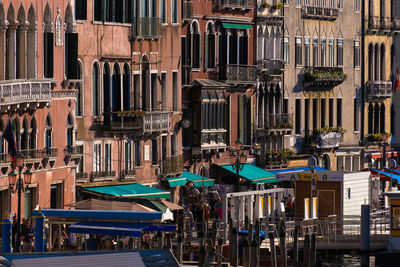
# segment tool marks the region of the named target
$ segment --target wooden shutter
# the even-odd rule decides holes
[[[76,33],[66,33],[65,36],[65,55],[66,69],[67,79],[78,79],[78,68],[77,70],[78,64],[78,34]]]

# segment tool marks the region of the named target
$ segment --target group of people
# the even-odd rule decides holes
[[[18,240],[17,233],[18,224],[16,216],[13,217],[12,232],[12,244],[14,249],[22,250],[24,252],[30,252],[34,251],[34,232],[32,224],[31,218],[26,218],[28,219],[23,218],[21,223],[20,234],[20,240]]]

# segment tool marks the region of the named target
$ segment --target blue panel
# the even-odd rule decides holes
[[[135,221],[144,220],[161,220],[163,212],[146,212],[124,211],[114,211],[106,210],[108,211],[92,210],[73,210],[51,209],[43,209],[42,212],[46,217],[71,218],[94,219],[106,219],[129,220],[137,220]],[[39,216],[39,211],[34,209],[32,216]]]

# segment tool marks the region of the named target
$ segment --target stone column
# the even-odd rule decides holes
[[[6,41],[7,43],[6,34],[7,26],[5,25],[0,25],[0,67],[0,80],[4,80],[5,79],[5,75],[6,57]]]
[[[8,41],[7,46],[8,46],[7,55],[7,61],[8,75],[7,79],[11,80],[16,79],[16,62],[17,64],[16,57],[16,34],[17,24],[14,22],[9,24],[7,32]]]
[[[27,35],[27,69],[26,67],[27,73],[27,78],[36,78],[37,76],[37,62],[36,64],[37,58],[37,30],[36,26],[31,25],[28,30]]]
[[[17,49],[18,53],[17,54],[18,58],[17,59],[18,69],[18,73],[16,73],[17,77],[20,79],[24,79],[26,78],[27,70],[27,32],[28,28],[26,24],[18,26],[18,33],[17,31],[18,36],[18,40],[19,40]]]

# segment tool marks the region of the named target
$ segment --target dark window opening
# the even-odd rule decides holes
[[[67,79],[78,79],[78,34],[76,33],[65,33],[65,63],[66,75]]]
[[[87,0],[75,0],[75,16],[76,20],[86,20],[87,18]]]
[[[337,126],[340,127],[342,126],[342,99],[337,99]]]
[[[295,113],[296,118],[295,125],[295,133],[297,134],[301,134],[301,99],[296,99],[295,102],[295,109],[296,115]]]
[[[53,48],[54,39],[53,37],[53,33],[49,32],[45,32],[44,35],[44,77],[47,78],[53,78],[53,59],[54,55]]]

